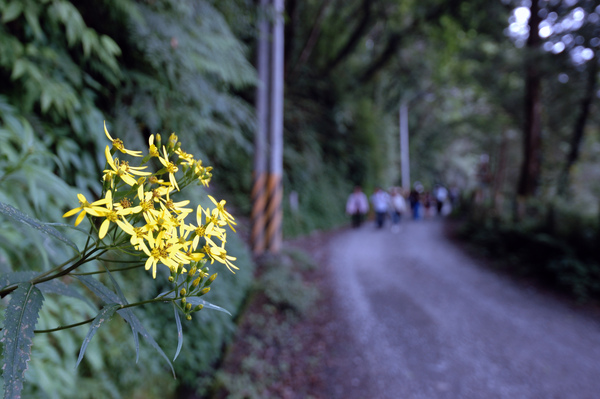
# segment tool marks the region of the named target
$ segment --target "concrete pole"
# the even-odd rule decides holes
[[[269,126],[269,94],[270,90],[269,55],[269,22],[266,14],[269,0],[260,0],[260,11],[259,34],[257,50],[257,67],[259,79],[256,94],[257,127],[254,142],[254,153],[252,199],[252,205],[251,220],[252,224],[251,237],[251,244],[252,252],[256,255],[262,254],[266,247],[265,235],[266,217],[265,212],[267,201],[267,191],[266,186],[268,165],[267,160],[267,150]]]
[[[406,193],[410,191],[410,171],[409,148],[409,141],[408,108],[404,101],[400,106],[399,118],[400,136],[401,171],[402,187]]]
[[[269,194],[267,209],[267,247],[270,252],[275,253],[280,252],[282,240],[282,222],[283,214],[282,207],[283,189],[282,184],[283,162],[283,133],[284,65],[284,0],[273,0],[274,16],[271,53],[270,111],[270,172],[267,181],[267,190]]]

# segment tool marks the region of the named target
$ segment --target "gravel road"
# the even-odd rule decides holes
[[[328,397],[335,398],[511,398],[600,398],[600,321],[589,312],[492,271],[467,254],[444,234],[443,224],[439,220],[405,221],[400,232],[393,232],[387,228],[379,230],[368,224],[359,229],[346,230],[334,236],[327,246],[327,259],[336,305],[344,322],[344,338],[334,339],[338,352],[331,361]]]

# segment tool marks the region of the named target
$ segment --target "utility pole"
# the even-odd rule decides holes
[[[402,187],[406,194],[410,191],[410,171],[409,148],[409,142],[408,108],[405,101],[400,104],[399,120],[401,165],[401,171]]]
[[[252,225],[251,232],[251,245],[253,253],[257,255],[263,253],[266,247],[264,230],[266,223],[266,217],[265,212],[267,199],[266,184],[268,167],[267,160],[267,152],[269,123],[269,94],[270,90],[269,79],[269,24],[266,13],[269,0],[261,0],[260,7],[259,34],[257,50],[257,67],[259,80],[256,92],[256,102],[257,124],[254,141],[253,184],[251,195],[252,204],[251,221]]]
[[[260,32],[257,63],[260,83],[257,90],[256,101],[258,125],[255,140],[254,173],[252,196],[253,205],[252,212],[252,251],[256,256],[268,251],[274,253],[279,252],[282,240],[282,205],[283,189],[282,184],[283,162],[283,90],[284,44],[284,22],[283,18],[284,0],[261,0],[262,19],[259,25]],[[271,11],[270,19],[266,19]],[[267,151],[269,156],[267,161]]]
[[[270,173],[267,180],[267,187],[269,194],[269,199],[267,209],[267,244],[269,252],[276,253],[280,251],[282,240],[282,220],[283,216],[282,207],[283,188],[282,183],[283,161],[283,84],[284,54],[284,22],[283,18],[284,0],[273,0],[274,11],[273,34],[271,59],[271,104],[270,139],[271,150],[270,161]]]

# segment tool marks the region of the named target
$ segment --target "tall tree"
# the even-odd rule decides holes
[[[574,125],[570,142],[570,148],[564,165],[559,178],[558,193],[564,197],[568,192],[571,170],[579,158],[581,142],[584,136],[585,126],[589,116],[592,103],[596,94],[597,86],[598,64],[597,56],[590,63],[588,70],[588,76],[585,94],[580,103],[578,116]]]
[[[541,169],[541,147],[542,143],[541,132],[541,102],[540,91],[541,83],[540,72],[537,60],[541,41],[539,30],[540,19],[538,1],[533,0],[530,7],[529,28],[529,34],[526,44],[526,67],[525,100],[525,121],[523,135],[523,158],[518,185],[517,193],[520,198],[526,198],[534,195],[538,186]]]

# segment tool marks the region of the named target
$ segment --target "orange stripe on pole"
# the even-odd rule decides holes
[[[283,193],[281,181],[281,175],[270,174],[267,179],[267,190],[269,194],[269,198],[266,211],[267,224],[266,231],[266,236],[267,248],[269,252],[276,253],[280,251],[282,239],[282,233],[281,229],[282,221],[282,201]]]
[[[264,252],[266,244],[264,230],[265,232],[266,218],[265,211],[267,200],[267,193],[265,189],[266,183],[266,173],[262,173],[255,177],[251,194],[253,207],[252,206],[251,218],[252,222],[251,239],[251,245],[253,253],[256,255],[262,254]]]

